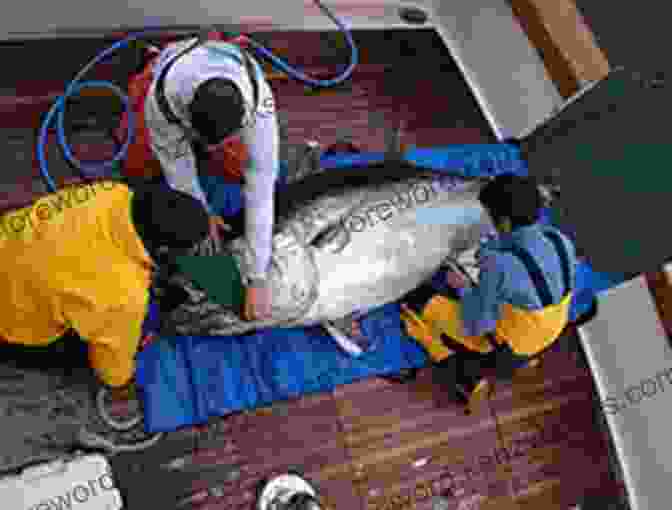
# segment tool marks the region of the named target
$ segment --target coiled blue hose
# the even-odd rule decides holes
[[[140,33],[126,38],[116,43],[101,53],[82,69],[69,84],[63,95],[58,98],[47,113],[39,131],[37,147],[37,157],[41,173],[47,184],[49,191],[54,192],[57,188],[49,174],[46,157],[49,129],[55,118],[56,121],[56,130],[58,143],[66,160],[84,174],[104,171],[111,168],[119,161],[125,157],[132,140],[134,129],[134,120],[128,97],[119,87],[109,81],[90,81],[80,82],[83,76],[92,68],[113,53],[144,34]],[[65,117],[67,100],[87,87],[105,88],[112,91],[121,100],[124,109],[128,114],[128,127],[125,141],[111,160],[86,165],[75,157],[65,135]]]
[[[57,99],[46,115],[39,131],[36,151],[40,170],[50,192],[56,191],[56,186],[48,171],[46,152],[49,130],[54,120],[56,121],[57,142],[67,162],[79,170],[83,175],[100,174],[113,168],[117,163],[125,158],[134,136],[134,116],[129,99],[119,87],[108,81],[81,81],[84,75],[94,67],[119,49],[126,47],[135,40],[147,38],[150,31],[146,30],[128,36],[114,44],[99,54],[80,71],[70,83],[62,96]],[[109,161],[83,162],[76,158],[65,134],[65,120],[67,101],[85,88],[103,88],[112,91],[121,101],[128,120],[126,139]],[[316,80],[293,68],[257,42],[248,38],[250,45],[259,56],[270,61],[273,66],[297,80],[314,87],[329,87],[337,85],[349,78],[358,62],[358,52],[349,30],[345,26],[320,0],[314,0],[320,9],[337,25],[344,35],[351,51],[350,64],[338,77],[328,80]]]

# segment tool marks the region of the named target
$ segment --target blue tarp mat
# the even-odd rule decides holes
[[[362,319],[362,328],[377,344],[377,349],[357,359],[345,355],[336,344],[320,327],[266,330],[244,336],[163,338],[149,345],[138,357],[137,381],[142,390],[147,432],[171,431],[183,426],[205,423],[211,417],[262,406],[316,392],[327,391],[362,378],[396,372],[404,368],[421,367],[427,363],[426,353],[402,330],[398,304],[392,303],[375,310]],[[507,172],[526,174],[528,169],[514,146],[496,145],[462,145],[431,149],[414,149],[406,153],[406,159],[419,165],[441,171],[458,172],[468,176],[491,175]],[[577,290],[571,313],[574,318],[589,309],[595,293],[625,281],[621,275],[595,274],[587,264],[581,264],[577,273]],[[225,216],[236,213],[242,205],[239,185],[225,184],[215,177],[206,177],[203,186],[214,208]],[[375,163],[383,160],[383,153],[374,154],[338,155],[323,158],[323,165],[335,169],[363,163]]]

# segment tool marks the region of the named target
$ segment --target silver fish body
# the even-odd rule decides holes
[[[195,335],[236,335],[263,328],[309,326],[344,317],[356,311],[364,312],[397,300],[432,276],[444,260],[475,248],[481,237],[493,231],[491,220],[476,198],[485,181],[428,172],[398,163],[386,163],[380,166],[364,169],[340,170],[311,176],[289,187],[278,199],[278,213],[273,241],[273,252],[269,280],[273,294],[272,317],[263,321],[245,321],[232,311],[207,303],[174,312],[172,320],[176,333]],[[235,257],[243,278],[249,273],[254,253],[243,236],[228,244],[224,249]]]

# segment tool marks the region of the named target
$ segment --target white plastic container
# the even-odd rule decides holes
[[[0,506],[7,510],[121,510],[123,507],[121,495],[116,487],[107,459],[101,455],[86,455],[67,460],[60,460],[28,468],[22,471],[20,475],[0,479]]]

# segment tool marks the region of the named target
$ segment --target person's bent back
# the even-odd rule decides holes
[[[200,204],[188,195],[160,186],[150,186],[134,192],[122,183],[103,181],[67,188],[43,197],[31,206],[0,216],[0,259],[4,267],[0,277],[0,306],[4,310],[0,322],[0,338],[7,342],[32,346],[43,346],[54,342],[71,328],[89,344],[89,361],[103,383],[115,387],[123,386],[132,379],[143,324],[148,310],[150,285],[159,252],[166,246],[170,252],[189,249],[208,235],[208,216]]]

